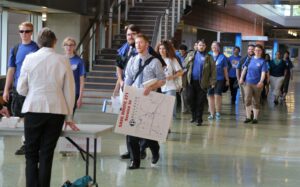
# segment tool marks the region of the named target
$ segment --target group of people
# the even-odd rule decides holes
[[[283,59],[280,52],[276,52],[276,58],[268,61],[267,55],[265,55],[263,46],[259,44],[248,46],[247,54],[243,59],[240,55],[240,48],[234,46],[233,55],[227,58],[221,51],[219,42],[214,41],[211,45],[211,49],[209,51],[204,39],[196,42],[191,51],[188,51],[186,45],[180,45],[178,51],[176,51],[171,41],[163,40],[157,44],[155,50],[150,46],[147,37],[143,35],[137,26],[133,25],[129,25],[126,29],[126,37],[127,41],[118,51],[118,56],[116,61],[117,75],[118,79],[113,95],[117,95],[119,91],[123,89],[124,85],[129,85],[144,89],[144,94],[148,95],[150,91],[155,91],[174,96],[180,99],[181,107],[181,112],[186,113],[190,112],[192,116],[191,123],[201,126],[203,122],[203,115],[204,107],[208,101],[209,113],[208,120],[221,120],[222,93],[229,89],[231,93],[231,104],[236,104],[237,94],[239,88],[246,111],[246,116],[245,123],[258,123],[258,118],[261,102],[261,98],[269,92],[269,82],[274,96],[274,103],[278,105],[278,100],[280,96],[285,97],[287,93],[289,80],[292,76],[291,70],[293,66],[289,58],[289,53],[285,52]],[[128,152],[120,156],[123,159],[131,159],[129,169],[136,169],[140,167],[140,160],[146,157],[145,149],[149,146],[153,154],[152,165],[157,163],[159,156],[159,146],[156,141],[139,138],[131,136],[127,136],[126,141]],[[159,80],[157,83],[149,87],[144,87],[142,83],[155,78]],[[173,113],[174,120],[176,117],[176,105],[175,103]]]
[[[43,28],[38,34],[37,43],[32,40],[33,28],[33,24],[29,22],[24,22],[19,25],[19,33],[22,42],[11,48],[9,57],[8,68],[3,96],[7,106],[1,110],[1,114],[8,116],[18,116],[24,120],[24,145],[15,154],[20,155],[25,154],[26,162],[26,167],[25,171],[27,187],[50,187],[51,174],[54,151],[56,145],[64,124],[77,132],[79,130],[73,120],[73,116],[76,108],[82,105],[85,69],[83,60],[76,54],[76,40],[70,37],[66,37],[63,42],[63,47],[65,51],[64,55],[56,53],[54,49],[57,43],[57,39],[54,32],[48,28]]]

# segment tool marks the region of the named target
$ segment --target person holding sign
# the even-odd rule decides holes
[[[124,84],[126,85],[144,89],[143,93],[146,97],[152,91],[156,90],[165,84],[165,76],[163,68],[161,62],[156,58],[149,54],[148,49],[149,45],[149,41],[147,37],[142,34],[138,34],[135,39],[135,46],[138,53],[139,54],[129,60],[125,73],[125,79]],[[129,147],[128,145],[131,161],[129,169],[138,169],[140,166],[140,143],[139,143],[142,138],[137,137],[128,135],[128,141]],[[149,147],[151,151],[153,156],[152,160],[152,164],[156,164],[159,159],[159,145],[157,141],[156,141],[146,139],[144,140]],[[150,86],[144,86],[143,83],[148,81],[152,79],[158,79],[155,83]]]

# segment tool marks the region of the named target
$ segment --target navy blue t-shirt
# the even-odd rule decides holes
[[[78,56],[76,55],[69,59],[70,61],[71,69],[72,67],[75,82],[76,94],[77,95],[81,94],[80,93],[80,77],[85,75],[86,71],[85,70],[84,61]]]
[[[276,65],[273,59],[269,64],[270,68],[270,75],[275,77],[279,77],[284,76],[284,73],[287,68],[288,68],[286,64],[283,60],[279,60],[281,61],[277,64]]]
[[[32,43],[26,44],[19,44],[19,46],[17,52],[16,57],[14,57],[14,47],[11,48],[10,51],[8,66],[8,67],[12,67],[15,68],[14,79],[13,87],[17,87],[18,80],[20,75],[21,68],[24,60],[27,54],[29,54],[35,52],[39,49],[38,45],[33,41],[30,42]]]
[[[261,58],[258,58],[252,57],[250,62],[248,66],[246,78],[245,82],[249,84],[256,84],[260,81],[261,77],[261,73],[263,72],[267,72],[267,66],[265,62],[265,59]]]

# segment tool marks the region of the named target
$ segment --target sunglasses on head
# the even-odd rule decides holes
[[[31,33],[33,31],[31,30],[19,30],[19,33]]]

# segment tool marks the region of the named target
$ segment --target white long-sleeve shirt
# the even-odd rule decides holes
[[[69,61],[65,56],[56,53],[53,48],[48,48],[44,47],[34,53],[27,55],[23,63],[17,87],[17,92],[21,95],[26,96],[26,98],[22,109],[22,113],[32,112],[35,113],[43,113],[62,114],[67,115],[66,120],[68,121],[72,119],[73,108],[75,103],[75,87],[73,75]]]

